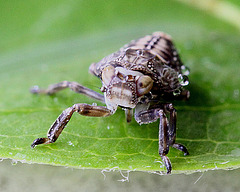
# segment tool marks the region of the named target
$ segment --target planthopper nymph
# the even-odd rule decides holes
[[[170,36],[162,32],[155,32],[151,34],[137,40],[134,40],[124,46],[118,51],[107,56],[97,63],[93,63],[89,68],[89,72],[97,77],[102,81],[101,94],[83,86],[76,82],[63,81],[59,83],[50,85],[47,89],[41,89],[35,85],[30,92],[37,94],[41,93],[48,94],[53,94],[65,88],[69,88],[75,92],[86,95],[101,102],[107,106],[99,106],[82,103],[78,103],[64,110],[55,121],[50,128],[46,138],[39,138],[34,140],[31,146],[33,149],[36,145],[43,144],[47,144],[55,142],[69,121],[75,111],[81,115],[95,117],[106,117],[114,114],[119,107],[125,110],[126,121],[130,123],[133,115],[138,124],[148,124],[159,120],[159,154],[167,170],[168,175],[172,169],[171,162],[167,156],[170,146],[184,152],[184,155],[189,155],[186,147],[179,143],[175,143],[176,135],[176,111],[171,102],[176,99],[188,99],[191,93],[183,87],[188,85],[188,77],[189,71],[182,63]]]

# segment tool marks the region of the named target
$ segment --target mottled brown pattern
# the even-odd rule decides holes
[[[119,106],[125,110],[126,121],[131,122],[134,108],[134,118],[140,124],[149,124],[159,119],[159,154],[167,170],[167,174],[171,173],[172,167],[170,160],[167,156],[170,146],[184,152],[184,155],[189,155],[186,147],[175,142],[176,136],[176,111],[172,104],[165,101],[175,99],[189,99],[189,91],[183,89],[184,86],[188,84],[187,77],[188,73],[187,68],[183,65],[173,44],[170,36],[162,32],[156,32],[151,35],[146,36],[137,40],[132,41],[116,52],[102,59],[100,62],[92,64],[89,69],[90,72],[102,80],[102,86],[100,90],[105,94],[102,95],[75,82],[64,81],[56,84],[51,85],[46,89],[41,89],[35,85],[31,90],[32,93],[36,93],[53,94],[63,89],[68,88],[77,93],[83,94],[100,101],[107,106],[99,106],[82,103],[75,104],[62,112],[52,125],[49,130],[46,138],[39,138],[33,141],[31,147],[41,144],[47,144],[55,142],[71,118],[74,112],[84,116],[99,117],[105,117],[114,114]]]
[[[146,36],[137,40],[134,40],[124,46],[118,51],[104,58],[98,63],[93,63],[90,67],[90,72],[100,78],[104,68],[110,65],[116,66],[120,66],[130,70],[137,71],[150,76],[154,81],[154,89],[153,91],[157,94],[162,94],[166,93],[173,92],[182,87],[178,80],[178,75],[183,73],[181,69],[183,65],[181,61],[177,51],[174,45],[171,40],[170,36],[162,32],[156,32],[151,35]]]

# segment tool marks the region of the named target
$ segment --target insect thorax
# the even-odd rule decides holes
[[[98,63],[93,64],[90,69],[94,67],[94,74],[100,78],[102,78],[102,71],[110,65],[116,68],[122,68],[131,71],[139,72],[152,78],[154,82],[153,91],[162,94],[176,91],[182,87],[182,83],[186,81],[185,76],[182,75],[180,71],[170,67],[167,63],[165,63],[158,57],[152,54],[148,50],[138,49],[126,49],[128,50],[119,51],[110,55],[106,57]]]
[[[151,93],[159,96],[172,94],[173,95],[179,94],[182,90],[182,87],[188,84],[188,79],[186,75],[189,73],[187,69],[182,63],[179,56],[177,51],[174,46],[171,40],[171,37],[161,32],[156,32],[151,35],[146,36],[137,40],[135,40],[126,45],[118,51],[102,59],[100,62],[92,64],[90,67],[90,72],[97,76],[102,80],[102,73],[109,65],[116,69],[121,69],[123,75],[127,75],[126,72],[131,73],[132,77],[137,72],[143,75],[148,76],[153,80],[153,85],[151,89]]]

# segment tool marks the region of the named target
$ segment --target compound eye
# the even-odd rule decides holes
[[[107,86],[109,86],[110,82],[111,82],[115,75],[115,69],[112,65],[108,65],[110,66],[105,67],[102,72],[102,79],[103,83]]]
[[[145,76],[140,76],[138,80],[137,81],[137,92],[139,96],[141,96],[148,93],[152,88],[153,84],[153,80],[148,76],[144,75]]]

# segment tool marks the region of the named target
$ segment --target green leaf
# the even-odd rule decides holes
[[[239,52],[240,46],[239,30],[233,25],[217,19],[206,12],[189,7],[176,1],[146,1],[142,0],[134,1],[98,1],[94,0],[82,1],[51,1],[39,3],[35,1],[26,0],[22,1],[0,1],[1,12],[0,29],[0,83],[0,157],[13,159],[29,163],[40,163],[79,168],[104,169],[138,170],[143,171],[161,171],[165,169],[158,154],[158,122],[140,126],[134,120],[131,124],[126,123],[123,111],[119,109],[113,116],[104,118],[94,118],[81,116],[74,114],[68,126],[54,144],[38,146],[32,150],[30,146],[34,139],[45,136],[50,125],[64,109],[76,103],[94,103],[94,100],[67,90],[62,91],[53,96],[33,95],[29,94],[29,88],[35,84],[45,88],[50,84],[65,80],[76,81],[98,92],[101,85],[101,81],[87,73],[90,64],[117,50],[124,44],[133,39],[161,30],[171,34],[185,64],[191,69],[189,90],[191,91],[191,99],[187,102],[174,102],[175,107],[178,111],[177,134],[177,142],[184,144],[189,149],[190,155],[185,157],[181,152],[171,148],[168,156],[173,164],[173,173],[187,173],[215,169],[231,169],[240,167],[240,103]]]

